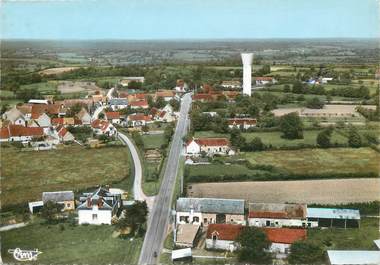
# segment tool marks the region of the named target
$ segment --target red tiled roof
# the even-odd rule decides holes
[[[63,136],[67,133],[67,129],[63,127],[59,130],[58,135],[61,137],[65,137]]]
[[[128,92],[119,92],[119,98],[128,98]]]
[[[197,139],[193,139],[198,145],[205,146],[229,146],[230,144],[229,140],[226,138],[195,138]],[[188,145],[193,141],[191,140],[186,144]]]
[[[264,81],[271,81],[274,79],[271,77],[255,77],[255,80]]]
[[[107,129],[109,125],[109,122],[108,121],[96,119],[97,120],[94,120],[91,124],[92,127],[97,129],[101,129],[103,131]]]
[[[269,241],[273,243],[278,243],[291,244],[299,240],[305,240],[307,237],[307,233],[306,229],[301,229],[281,228],[263,228],[263,229],[266,234]]]
[[[243,227],[242,225],[224,224],[209,224],[208,226],[206,238],[211,239],[212,239],[213,235],[216,235],[218,240],[225,240],[234,241],[239,235]]]
[[[252,125],[256,125],[257,121],[256,119],[250,118],[232,118],[234,119],[229,119],[228,122],[229,125],[245,125],[243,124]]]
[[[174,92],[170,90],[165,90],[167,91],[157,91],[156,93],[156,97],[174,97],[175,95],[175,93]]]
[[[109,121],[109,119],[119,119],[120,117],[120,113],[118,112],[106,112],[105,115]]]
[[[160,111],[159,117],[162,118],[165,116],[166,112],[167,111],[162,111],[161,113]]]
[[[128,116],[128,120],[139,121],[143,120],[146,121],[150,121],[151,119],[151,117],[147,115],[145,115],[142,113],[138,113],[136,114],[132,114]]]
[[[39,127],[26,127],[19,125],[9,125],[9,132],[10,136],[30,136],[39,137],[44,135],[43,130],[43,128]]]
[[[32,107],[31,114],[31,118],[34,119],[38,119],[41,114],[46,112],[48,108],[47,105],[43,104],[33,104]]]
[[[192,96],[192,99],[195,100],[203,100],[212,101],[213,99],[212,95],[208,94],[196,94]]]
[[[135,96],[134,97],[137,99],[141,100],[145,100],[146,96],[146,94],[142,93],[137,93],[133,95]]]
[[[64,120],[64,118],[52,118],[51,121],[52,124],[55,125],[59,124],[63,124]]]
[[[9,137],[9,130],[6,126],[6,128],[0,128],[0,139],[8,139]]]
[[[135,101],[130,103],[130,106],[141,107],[145,106],[149,106],[147,101],[145,100],[141,100],[139,101]]]
[[[150,114],[154,116],[158,113],[158,109],[154,107],[150,110]]]

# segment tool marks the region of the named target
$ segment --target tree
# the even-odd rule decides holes
[[[143,130],[141,131],[145,133],[149,132],[149,126],[147,125],[143,125],[141,129]]]
[[[285,84],[284,87],[283,91],[287,93],[289,93],[291,91],[290,86],[289,84]]]
[[[100,119],[104,119],[105,115],[104,113],[99,113],[98,118]]]
[[[239,148],[244,148],[246,143],[246,139],[242,136],[240,130],[236,128],[233,128],[231,131],[230,135],[230,139],[232,146]]]
[[[82,110],[83,106],[82,104],[78,103],[75,104],[71,107],[70,108],[67,113],[67,116],[71,116],[72,117],[79,113]]]
[[[362,146],[362,140],[360,135],[358,131],[352,126],[351,127],[348,134],[348,144],[349,146],[354,148],[358,148]]]
[[[322,148],[327,148],[331,146],[331,137],[333,129],[331,128],[327,128],[329,129],[325,129],[318,133],[316,141],[317,141],[317,145]]]
[[[320,98],[316,97],[314,97],[312,98],[307,100],[306,103],[306,107],[313,109],[322,109],[324,105],[324,100],[323,102]]]
[[[179,101],[175,99],[171,99],[169,102],[170,105],[172,106],[174,111],[178,111],[180,108],[180,103]]]
[[[302,121],[299,116],[297,112],[292,112],[281,117],[280,120],[280,129],[283,133],[283,137],[287,139],[302,139],[303,137],[303,126]]]
[[[155,104],[155,107],[159,108],[159,109],[164,107],[166,104],[166,102],[163,97],[157,97]]]
[[[265,146],[261,139],[262,138],[256,137],[249,143],[250,150],[251,149],[253,151],[261,151],[265,149]]]
[[[246,262],[252,262],[256,264],[266,264],[270,263],[271,259],[270,254],[264,250],[269,248],[270,244],[267,238],[265,233],[260,228],[254,227],[244,227],[238,237],[236,241],[240,246],[240,248],[238,251],[238,257],[239,261]]]
[[[134,234],[138,229],[141,233],[141,229],[142,225],[146,223],[147,219],[148,209],[147,205],[145,201],[135,201],[135,202],[132,206],[124,208],[124,217],[120,218],[117,224],[116,223],[116,228],[119,230],[123,230],[129,227],[131,229],[131,233]]]
[[[251,105],[248,107],[248,111],[247,111],[250,116],[256,118],[259,116],[260,110],[258,107],[259,106],[254,105]]]
[[[288,258],[289,263],[292,264],[313,264],[323,262],[324,256],[324,252],[322,247],[314,243],[313,243],[306,241],[295,241],[291,246],[290,250],[290,254]]]
[[[41,215],[48,223],[52,223],[53,221],[57,219],[59,214],[63,208],[63,205],[55,203],[51,201],[49,201],[45,203],[41,211]]]

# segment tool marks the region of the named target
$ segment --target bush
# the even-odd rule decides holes
[[[290,250],[291,252],[288,258],[289,263],[292,264],[309,264],[322,263],[324,259],[324,251],[322,247],[322,246],[306,241],[297,241],[291,245],[291,249]]]

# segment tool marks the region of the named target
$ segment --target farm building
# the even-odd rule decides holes
[[[291,246],[295,241],[301,240],[305,240],[307,235],[307,230],[305,229],[283,228],[264,228],[264,231],[268,239],[271,243],[270,249],[269,247],[270,252],[278,254],[288,254]],[[280,257],[284,257],[282,256],[277,256]]]
[[[291,204],[269,203],[249,203],[249,209],[248,222],[250,226],[265,227],[305,227],[307,222],[306,217],[306,205],[302,204]]]
[[[113,111],[115,111],[127,108],[128,106],[128,100],[123,98],[111,98],[108,103],[110,107]]]
[[[241,224],[245,225],[244,206],[244,200],[227,199],[205,198],[178,198],[176,205],[176,216],[177,224],[184,224],[189,223],[195,225],[202,225],[207,226],[208,224],[219,223]]]
[[[74,210],[75,208],[74,194],[73,191],[57,191],[55,192],[43,192],[42,195],[42,200],[44,204],[45,204],[50,201],[54,203],[60,204],[64,206],[63,210],[66,211],[70,210]]]
[[[230,146],[230,141],[226,138],[193,138],[186,143],[186,154],[189,155],[199,155],[203,152],[204,152],[208,155],[213,155],[217,154],[222,155],[231,155],[234,153]]]
[[[206,249],[211,249],[226,250],[232,252],[238,249],[238,245],[234,242],[239,235],[243,227],[242,225],[222,224],[210,224],[207,229],[206,242]]]
[[[184,224],[179,224],[176,229],[175,245],[180,248],[187,247],[193,248],[195,244],[196,240],[200,227],[200,225]]]
[[[380,264],[380,251],[374,251],[352,250],[328,250],[327,253],[329,261],[329,264],[334,265],[376,265]]]
[[[307,218],[308,226],[315,227],[324,227],[347,228],[360,228],[360,214],[359,210],[349,209],[320,208],[307,208]]]

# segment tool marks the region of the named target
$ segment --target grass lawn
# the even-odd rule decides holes
[[[205,164],[203,165],[195,165],[187,166],[186,168],[188,176],[192,177],[193,176],[198,176],[206,178],[210,178],[215,176],[219,177],[228,176],[233,177],[237,177],[243,175],[252,175],[257,173],[264,172],[265,171],[259,170],[254,170],[248,169],[245,165],[233,164],[228,165],[218,164]]]
[[[362,218],[361,223],[359,229],[325,229],[321,230],[317,229],[308,229],[308,241],[316,242],[321,245],[325,245],[326,249],[341,250],[345,250],[349,249],[356,250],[375,250],[376,248],[373,241],[374,240],[379,238],[379,220],[376,218]]]
[[[142,135],[142,138],[144,143],[144,147],[147,149],[160,149],[161,146],[164,142],[164,134],[144,134],[146,135]]]
[[[272,165],[278,168],[287,170],[288,172],[296,174],[303,174],[307,173],[320,174],[347,173],[368,173],[379,172],[380,168],[379,162],[380,154],[369,148],[332,148],[328,149],[309,149],[293,150],[275,151],[253,152],[243,154],[252,164],[261,164]]]
[[[129,176],[130,166],[129,154],[127,148],[123,147],[114,147],[95,149],[87,149],[77,145],[68,146],[58,150],[48,151],[19,151],[12,147],[6,147],[1,145],[2,183],[2,206],[21,203],[33,200],[40,200],[42,191],[71,190],[76,191],[104,184],[110,184],[121,181]],[[123,188],[128,190],[128,187]]]
[[[47,81],[49,82],[44,82],[31,84],[27,85],[21,85],[20,88],[21,90],[26,89],[37,89],[40,93],[45,94],[55,94],[57,91],[57,82],[55,81]]]
[[[38,261],[31,264],[128,264],[137,264],[142,243],[142,238],[135,238],[132,242],[128,239],[112,238],[114,227],[105,225],[99,226],[71,226],[67,224],[64,225],[64,230],[60,229],[59,225],[46,225],[34,223],[26,227],[12,230],[1,233],[2,245],[2,257],[4,262],[8,263],[15,262],[12,255],[8,253],[8,249],[20,248],[23,249],[33,249],[37,248],[43,253],[38,256]]]
[[[274,147],[292,146],[296,146],[300,144],[316,145],[316,140],[317,136],[320,131],[318,130],[304,130],[304,138],[300,139],[290,140],[282,138],[282,133],[278,131],[272,132],[253,132],[241,133],[246,138],[247,142],[249,142],[256,137],[262,138],[261,139],[265,145],[271,145]],[[229,134],[223,134],[215,133],[212,131],[198,131],[195,133],[195,137],[225,137],[229,138]],[[332,135],[331,142],[336,143],[343,144],[347,142],[347,138],[334,131]]]

